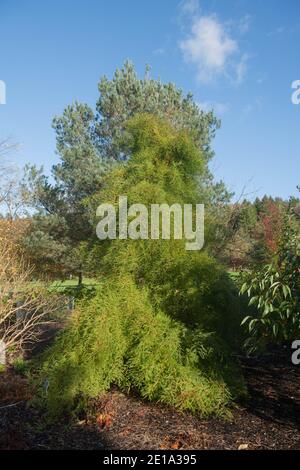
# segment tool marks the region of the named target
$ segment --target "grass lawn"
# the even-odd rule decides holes
[[[59,287],[76,287],[78,284],[78,279],[76,278],[73,279],[61,280],[54,281],[51,285],[52,288]],[[97,279],[84,277],[82,283],[82,284],[86,286],[93,285],[98,285]]]
[[[62,291],[65,289],[74,288],[78,287],[78,278],[73,278],[75,279],[57,280],[52,282],[49,287],[51,291],[52,290]],[[93,278],[84,277],[82,281],[82,286],[89,287],[95,287],[99,285],[99,281],[97,279]]]

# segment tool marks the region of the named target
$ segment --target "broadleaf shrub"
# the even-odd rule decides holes
[[[244,317],[242,324],[246,326],[248,330],[248,337],[245,343],[246,348],[249,353],[264,349],[268,344],[281,344],[287,341],[291,342],[299,337],[300,331],[300,237],[298,232],[293,230],[287,225],[277,258],[270,264],[263,267],[260,271],[244,274],[244,282],[240,290],[241,295],[246,294],[249,299],[249,305],[252,309],[252,313]]]

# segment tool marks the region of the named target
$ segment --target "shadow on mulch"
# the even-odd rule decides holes
[[[106,437],[110,448],[116,449],[236,449],[243,448],[251,450],[258,449],[300,449],[299,417],[300,391],[300,367],[292,366],[289,355],[279,356],[273,354],[259,359],[243,358],[241,362],[248,388],[249,394],[247,400],[237,405],[233,410],[233,418],[230,422],[217,419],[200,419],[187,413],[178,413],[171,409],[158,405],[143,403],[136,398],[126,396],[117,391],[111,392],[104,397],[95,404],[95,409],[111,416],[111,426],[106,432]]]
[[[101,436],[94,427],[79,423],[72,425],[66,425],[62,423],[61,425],[49,426],[45,424],[40,416],[35,415],[34,411],[27,408],[25,403],[10,409],[0,410],[0,450],[59,450],[102,449],[107,448],[107,444],[103,435]]]
[[[264,420],[281,425],[289,425],[293,426],[300,431],[300,371],[298,367],[288,363],[289,358],[284,355],[278,357],[274,353],[260,359],[244,359],[244,364],[243,371],[248,386],[249,398],[244,405],[248,411]]]

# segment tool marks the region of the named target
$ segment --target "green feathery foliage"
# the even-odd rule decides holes
[[[135,389],[145,398],[206,415],[214,413],[219,416],[228,416],[227,405],[231,397],[242,390],[242,382],[238,371],[230,357],[231,349],[239,340],[239,310],[238,297],[230,280],[221,267],[203,251],[185,251],[185,240],[128,240],[99,241],[92,253],[97,263],[101,286],[93,300],[82,302],[67,328],[47,354],[42,369],[42,376],[47,378],[50,384],[46,402],[51,412],[69,411],[89,398],[97,396],[115,383],[124,390]],[[149,207],[153,203],[202,203],[198,180],[205,168],[205,159],[186,132],[174,130],[168,123],[147,114],[132,118],[127,125],[123,145],[131,150],[131,159],[115,167],[105,179],[103,191],[88,202],[92,214],[99,202],[108,202],[117,205],[119,195],[128,195],[128,204],[142,203]]]

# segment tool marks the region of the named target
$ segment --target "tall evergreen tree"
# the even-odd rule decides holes
[[[143,78],[139,79],[134,67],[130,62],[126,62],[123,68],[117,69],[112,80],[102,77],[99,84],[100,95],[96,105],[95,113],[88,105],[76,102],[66,108],[61,116],[53,118],[53,126],[56,133],[57,151],[61,161],[52,168],[52,183],[36,168],[32,167],[28,169],[29,180],[33,196],[33,202],[39,213],[33,225],[33,231],[27,239],[27,246],[35,259],[42,250],[50,265],[65,265],[65,270],[78,271],[84,260],[76,260],[78,244],[94,238],[96,232],[86,209],[88,199],[101,190],[104,174],[116,163],[130,158],[130,148],[125,148],[123,144],[124,127],[127,120],[137,114],[148,113],[167,120],[177,129],[187,129],[201,153],[205,166],[198,183],[202,188],[203,203],[209,204],[218,200],[228,199],[228,195],[222,182],[214,186],[212,176],[208,168],[208,163],[213,154],[210,144],[219,123],[212,112],[205,113],[195,103],[191,94],[186,95],[172,83],[165,84],[150,77],[148,67]],[[46,248],[54,245],[58,248],[54,250]],[[62,232],[59,227],[65,227]]]

